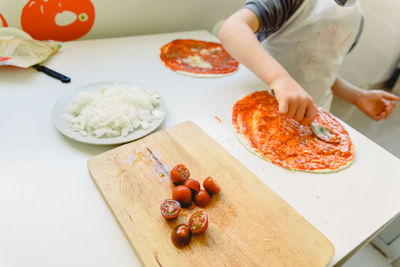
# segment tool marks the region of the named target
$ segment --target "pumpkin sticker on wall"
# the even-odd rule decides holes
[[[8,27],[7,21],[5,19],[0,12],[0,20],[2,25],[0,25],[0,26],[4,27]]]
[[[95,15],[95,10],[93,5],[90,0],[30,0],[24,7],[21,14],[21,28],[35,39],[40,40],[70,41],[80,38],[89,32],[94,23]]]

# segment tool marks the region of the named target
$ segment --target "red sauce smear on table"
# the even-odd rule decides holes
[[[12,58],[8,57],[1,57],[0,55],[0,61],[6,61]]]
[[[237,70],[239,63],[227,53],[225,49],[219,43],[188,39],[177,39],[161,47],[160,59],[163,61],[166,66],[175,71],[179,71],[188,72],[196,74],[225,74],[233,72]],[[212,68],[193,67],[183,61],[190,56],[199,56],[204,60],[211,64]]]
[[[220,123],[222,123],[222,121],[219,117],[215,115],[215,119]]]
[[[232,123],[238,134],[244,137],[250,146],[254,148],[257,153],[272,162],[286,168],[304,170],[334,170],[346,165],[354,159],[355,155],[354,147],[349,135],[342,125],[329,113],[318,106],[315,122],[333,131],[340,140],[338,144],[333,144],[322,141],[315,136],[310,126],[306,126],[293,119],[287,117],[278,112],[278,103],[276,99],[266,91],[257,91],[236,102],[233,108],[232,119]]]

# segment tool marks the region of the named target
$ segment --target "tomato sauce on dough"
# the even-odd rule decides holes
[[[278,112],[278,103],[276,99],[266,91],[259,91],[251,94],[236,102],[233,108],[232,119],[232,123],[238,134],[242,136],[255,151],[258,154],[274,163],[287,168],[309,171],[326,170],[334,170],[347,165],[354,159],[355,154],[354,147],[349,135],[342,125],[329,113],[318,106],[315,122],[333,131],[340,139],[339,143],[333,144],[322,141],[315,136],[310,126],[306,126],[293,119],[288,118]]]
[[[177,39],[161,47],[160,59],[162,60],[167,67],[175,71],[189,72],[196,74],[227,74],[237,70],[239,63],[227,53],[225,49],[219,43],[188,39]],[[196,64],[196,59],[204,64]],[[190,60],[194,61],[191,65],[189,62]]]

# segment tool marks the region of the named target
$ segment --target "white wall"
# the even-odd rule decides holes
[[[83,39],[147,34],[169,32],[201,29],[205,29],[211,32],[214,25],[220,20],[225,18],[244,5],[244,0],[112,0],[91,0],[95,8],[96,15],[94,25],[88,34]],[[10,27],[21,27],[20,18],[22,9],[28,2],[28,0],[0,0],[0,12],[6,19]],[[61,2],[70,0],[57,0]]]
[[[359,0],[365,14],[365,25],[364,30],[358,44],[350,53],[346,58],[343,66],[340,74],[350,81],[360,86],[377,84],[389,78],[400,56],[400,0]]]

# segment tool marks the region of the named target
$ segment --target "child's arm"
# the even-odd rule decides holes
[[[384,119],[391,114],[396,105],[396,101],[400,98],[395,95],[389,93],[382,90],[364,90],[358,87],[353,85],[342,78],[338,77],[332,87],[333,94],[341,98],[346,101],[355,105],[362,111],[366,114],[373,119],[378,121]]]
[[[219,38],[224,47],[231,55],[248,68],[273,89],[279,105],[279,112],[280,112],[305,124],[308,124],[315,119],[316,111],[312,98],[288,73],[261,45],[254,34],[259,29],[259,21],[257,17],[251,10],[245,8],[238,11],[228,18],[221,27],[219,33]]]

